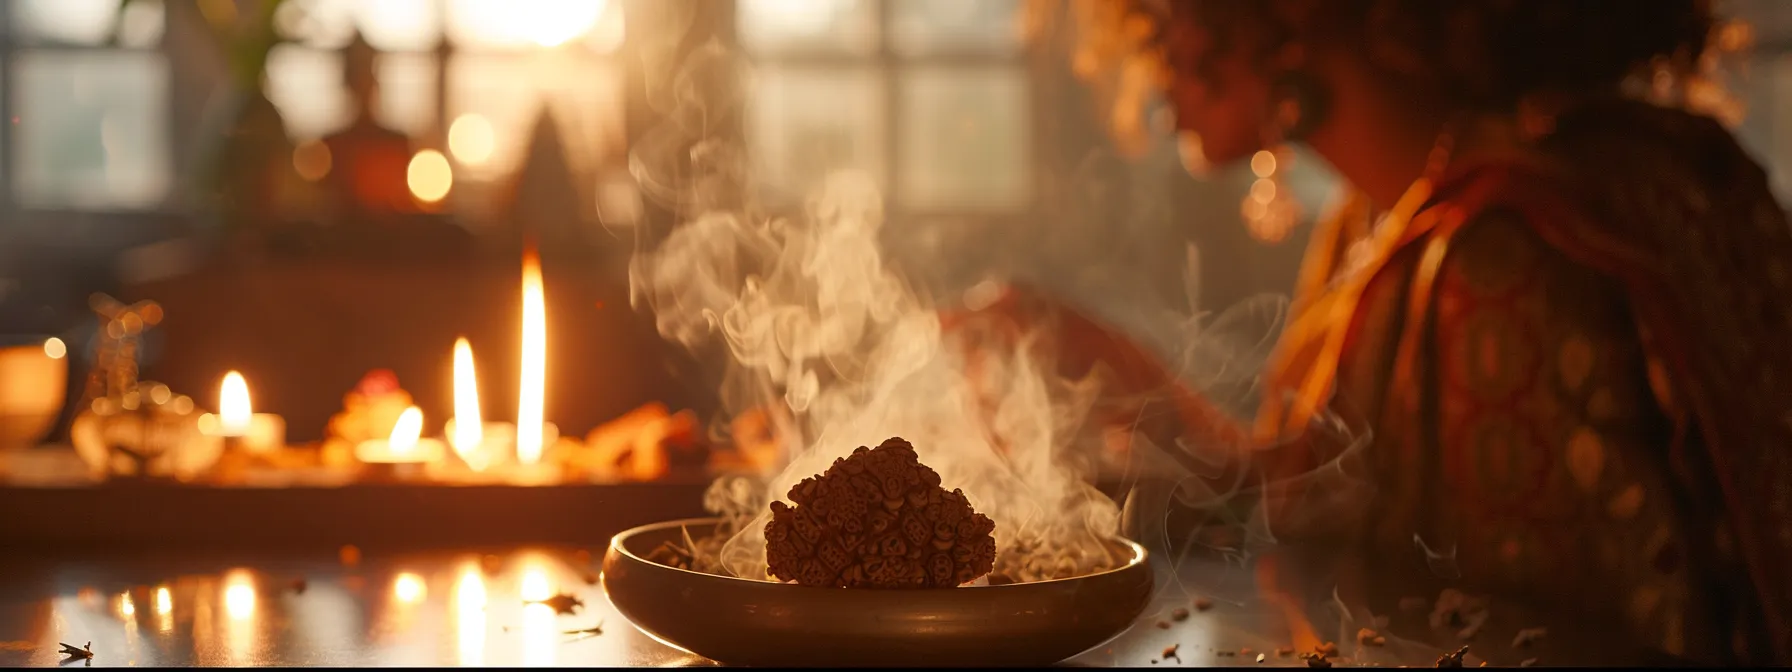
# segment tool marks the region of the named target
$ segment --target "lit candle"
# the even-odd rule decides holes
[[[253,412],[250,393],[243,375],[235,370],[227,372],[220,386],[218,414],[204,414],[198,419],[200,431],[205,435],[226,439],[228,443],[252,453],[265,453],[278,450],[285,446],[285,420],[277,414]]]
[[[558,440],[558,429],[544,419],[546,352],[546,324],[543,285],[538,256],[531,248],[524,256],[522,286],[522,339],[519,394],[516,433],[516,464],[510,475],[510,481],[520,484],[540,484],[554,480],[549,466],[541,462],[544,449]]]
[[[476,472],[481,472],[509,454],[513,449],[516,437],[515,426],[509,423],[483,421],[477,386],[477,379],[472,350],[468,341],[463,337],[456,342],[453,353],[453,373],[454,417],[445,424],[444,432],[450,446],[466,466]]]
[[[374,468],[373,476],[412,477],[419,473],[423,465],[439,460],[444,453],[442,442],[432,439],[421,438],[424,421],[421,409],[412,405],[400,415],[388,439],[363,441],[356,446],[355,457],[364,464]]]
[[[530,465],[539,463],[544,446],[545,366],[546,343],[545,306],[543,285],[538,258],[532,250],[525,255],[523,266],[522,293],[522,341],[517,429],[517,458],[520,465]]]

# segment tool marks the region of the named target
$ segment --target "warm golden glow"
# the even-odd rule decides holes
[[[293,153],[293,167],[302,179],[313,182],[321,180],[329,175],[333,165],[333,157],[327,145],[317,140],[308,140],[296,146]]]
[[[415,452],[420,438],[424,421],[421,409],[413,405],[400,414],[389,437],[388,445],[390,454],[394,456],[407,456]]]
[[[523,569],[519,588],[519,596],[526,601],[536,601],[545,600],[553,596],[554,592],[545,568],[531,562],[531,565]]]
[[[455,586],[455,616],[457,623],[457,645],[460,666],[482,666],[487,625],[485,612],[487,601],[487,595],[483,579],[477,565],[463,568]]]
[[[489,161],[495,149],[495,132],[490,122],[482,115],[469,113],[461,115],[452,122],[448,135],[449,150],[457,161],[470,166],[479,166]]]
[[[247,572],[239,570],[230,574],[226,579],[226,586],[224,595],[225,609],[228,617],[233,621],[246,620],[253,616],[256,606],[257,598],[254,586]]]
[[[393,586],[394,597],[400,602],[406,604],[416,604],[422,602],[427,593],[426,583],[422,577],[413,573],[406,572],[400,574],[395,578]]]
[[[158,615],[169,615],[172,611],[172,601],[171,592],[168,587],[164,586],[156,588],[155,595],[155,610]]]
[[[551,584],[549,576],[550,561],[538,555],[524,557],[519,594],[522,599],[531,603],[524,606],[520,625],[524,666],[545,666],[554,664],[561,629],[557,621],[557,614],[553,608],[538,601],[551,598],[557,592]]]
[[[473,354],[467,339],[461,337],[455,344],[453,354],[453,378],[454,408],[453,429],[448,438],[450,445],[459,456],[476,469],[483,466],[483,458],[477,454],[483,439],[483,422],[479,399]]]
[[[1273,152],[1262,150],[1254,154],[1251,160],[1250,165],[1253,172],[1258,178],[1265,178],[1270,176],[1276,171],[1277,165],[1277,160]]]
[[[135,616],[136,610],[133,599],[129,593],[126,592],[121,595],[119,609],[122,616],[128,618]]]
[[[52,337],[45,341],[43,348],[46,356],[52,359],[61,359],[67,355],[67,346],[61,339]]]
[[[410,162],[407,171],[407,183],[413,195],[420,201],[427,203],[439,202],[447,196],[453,186],[453,172],[446,158],[438,151],[431,149],[426,149],[417,153]]]
[[[238,371],[229,371],[221,383],[219,402],[219,430],[226,435],[238,436],[247,431],[253,414],[249,393],[244,377]]]
[[[534,464],[540,460],[543,448],[545,389],[546,345],[545,304],[542,278],[538,258],[532,249],[526,253],[523,264],[521,376],[520,380],[516,446],[518,462],[525,465]]]
[[[590,30],[602,14],[605,4],[604,0],[511,0],[508,4],[512,11],[513,31],[542,47],[553,47],[564,43]]]

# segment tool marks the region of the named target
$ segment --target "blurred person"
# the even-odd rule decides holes
[[[1266,516],[1280,545],[1259,571],[1304,647],[1318,643],[1300,611],[1331,591],[1387,615],[1398,598],[1452,586],[1526,608],[1554,631],[1597,630],[1668,660],[1792,665],[1792,346],[1792,230],[1762,171],[1721,123],[1684,103],[1714,98],[1699,73],[1718,22],[1702,0],[1092,0],[1082,6],[1091,48],[1160,65],[1162,93],[1211,166],[1247,161],[1284,143],[1302,142],[1332,164],[1351,195],[1316,229],[1254,418],[1230,416],[1123,334],[1048,297],[1020,290],[969,317],[1053,323],[1066,368],[1105,362],[1123,392],[1172,395],[1178,409],[1175,431],[1199,444],[1234,447],[1264,484]],[[1311,511],[1305,478],[1345,450],[1320,417],[1330,411],[1366,420],[1372,439],[1345,467],[1366,473],[1377,491],[1363,511]]]

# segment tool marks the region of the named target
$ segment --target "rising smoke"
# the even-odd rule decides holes
[[[1174,545],[1165,523],[1172,508],[1193,511],[1244,532],[1226,551],[1242,556],[1274,539],[1251,503],[1262,495],[1234,455],[1216,448],[1134,433],[1124,508],[1093,486],[1102,431],[1090,414],[1104,396],[1102,375],[1066,379],[1050,365],[1050,337],[1026,334],[1002,349],[975,345],[964,333],[942,329],[940,313],[962,307],[964,294],[988,293],[990,276],[1028,281],[1130,332],[1180,370],[1184,382],[1245,417],[1288,302],[1267,296],[1213,317],[1192,306],[1196,252],[1190,247],[1182,297],[1141,284],[1132,233],[1169,224],[1165,208],[1137,207],[1163,198],[1117,176],[1131,168],[1124,161],[1092,159],[1076,177],[1080,206],[1053,220],[1029,223],[1027,240],[1037,251],[957,285],[927,274],[948,258],[967,259],[977,248],[936,246],[904,264],[879,241],[886,208],[874,180],[853,171],[832,172],[795,208],[780,210],[762,202],[737,127],[751,88],[751,69],[742,58],[715,42],[674,57],[693,16],[685,2],[665,2],[629,19],[647,69],[648,95],[666,121],[634,143],[630,166],[646,197],[673,213],[674,225],[659,231],[644,223],[629,271],[635,307],[652,311],[661,335],[696,350],[721,345],[727,354],[722,400],[728,413],[775,407],[787,461],[762,481],[724,479],[705,502],[712,510],[740,517],[733,537],[722,546],[721,567],[734,576],[765,580],[763,526],[770,516],[764,504],[861,446],[899,435],[913,443],[921,459],[995,521],[1000,570],[1023,581],[1077,575],[1115,565],[1122,558],[1107,540],[1123,532],[1162,552]],[[1359,489],[1329,487],[1335,506],[1358,498]],[[1334,462],[1309,478],[1346,481]],[[1167,412],[1165,405],[1135,404],[1143,415]],[[970,368],[965,355],[975,347],[979,366]]]

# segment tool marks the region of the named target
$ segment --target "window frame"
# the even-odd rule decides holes
[[[1049,138],[1044,120],[1042,96],[1046,93],[1043,82],[1039,44],[1023,39],[1010,51],[944,48],[923,54],[905,54],[895,46],[896,0],[868,0],[875,49],[862,54],[825,49],[800,49],[756,51],[744,47],[738,0],[730,0],[725,31],[754,67],[791,71],[873,73],[881,99],[882,128],[877,129],[884,151],[880,170],[886,181],[885,208],[890,220],[919,221],[961,220],[989,222],[1020,220],[1036,216],[1047,181],[1048,166],[1041,152]],[[1028,194],[1020,208],[913,208],[900,195],[901,170],[906,163],[901,140],[904,118],[903,78],[906,73],[929,69],[963,72],[984,69],[1004,70],[1019,76],[1024,90],[1028,154],[1021,159],[1027,166]],[[1017,11],[1025,11],[1025,1],[1017,3]]]
[[[156,218],[170,213],[174,207],[174,199],[181,185],[178,175],[183,167],[177,144],[179,121],[175,98],[177,77],[168,45],[169,27],[173,19],[168,2],[162,2],[157,10],[162,13],[163,30],[153,45],[133,46],[119,44],[111,40],[96,45],[50,40],[23,39],[17,34],[19,5],[7,2],[0,5],[0,123],[0,163],[0,233],[16,230],[32,221],[70,215],[104,218]],[[78,207],[74,206],[26,207],[19,196],[16,163],[18,147],[15,119],[19,108],[14,92],[18,81],[14,69],[21,55],[33,53],[133,53],[150,55],[170,70],[162,100],[164,133],[169,146],[163,167],[176,177],[156,203],[142,207]]]

